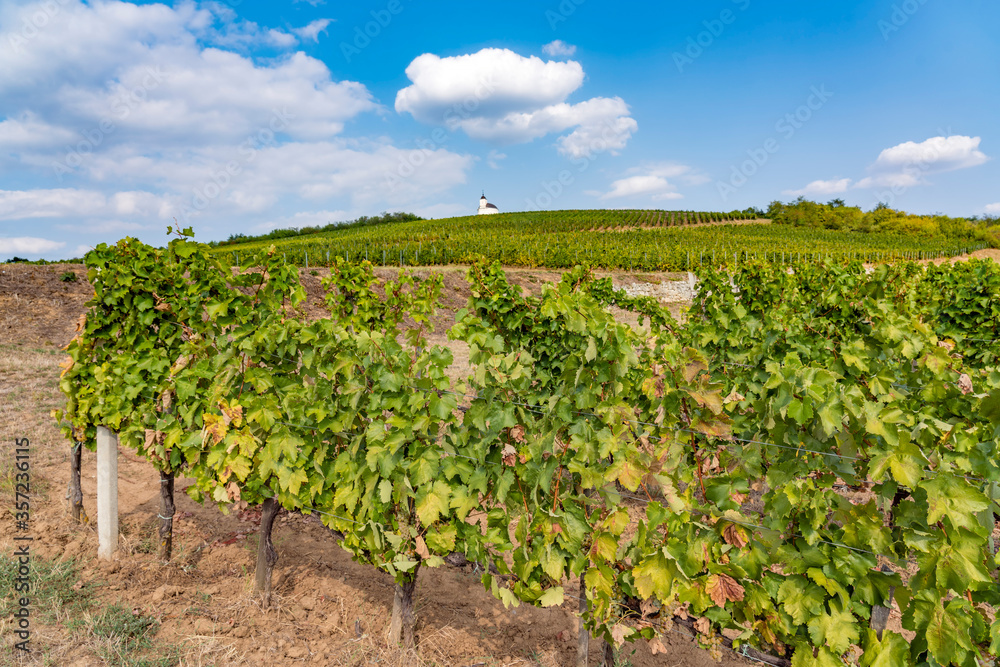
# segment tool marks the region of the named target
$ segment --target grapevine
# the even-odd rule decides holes
[[[579,266],[532,298],[510,284],[499,264],[476,256],[468,272],[472,298],[448,334],[469,346],[472,373],[460,383],[449,380],[450,352],[425,338],[441,289],[441,277],[376,280],[372,264],[337,256],[324,286],[331,317],[310,321],[297,309],[303,297],[296,270],[272,247],[236,271],[220,255],[182,235],[161,250],[128,239],[86,257],[96,292],[60,383],[68,402],[60,416],[67,436],[89,442],[97,426],[110,427],[163,474],[192,476],[191,497],[216,502],[224,510],[247,503],[265,506],[257,584],[266,600],[275,554],[269,524],[278,510],[319,512],[355,559],[393,575],[397,591],[390,637],[410,648],[417,646],[414,597],[420,569],[441,566],[455,554],[482,565],[484,586],[506,604],[560,605],[569,580],[582,579],[583,625],[612,645],[643,640],[657,653],[674,622],[690,623],[716,660],[725,646],[752,647],[798,665],[887,664],[977,665],[1000,651],[998,560],[992,536],[1000,510],[1000,376],[996,364],[998,268],[978,261],[959,268],[925,268],[906,263],[867,267],[860,261],[749,262],[700,270],[698,292],[683,326],[650,300],[631,299]],[[895,604],[913,641],[870,620]],[[647,332],[615,321],[610,305],[638,312],[653,324]]]

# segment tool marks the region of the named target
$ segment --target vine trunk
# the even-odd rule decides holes
[[[255,593],[262,595],[265,606],[269,606],[271,597],[272,572],[278,557],[271,538],[274,521],[280,509],[278,503],[272,498],[267,498],[262,505],[262,509],[256,569]]]
[[[161,524],[159,529],[160,545],[160,557],[162,561],[169,562],[172,556],[172,540],[173,518],[176,510],[174,500],[174,473],[160,471],[161,512],[160,516]]]
[[[395,585],[395,592],[389,634],[389,645],[397,645],[402,644],[405,649],[414,649],[416,645],[416,638],[415,627],[416,623],[415,610],[415,598],[414,594],[420,565],[418,564],[412,572],[405,575],[402,583],[397,581]]]

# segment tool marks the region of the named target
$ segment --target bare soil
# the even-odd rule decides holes
[[[71,339],[92,291],[81,265],[0,265],[0,482],[10,473],[14,438],[31,439],[32,502],[30,528],[33,558],[76,562],[81,569],[79,585],[95,584],[100,605],[120,604],[161,621],[157,639],[180,647],[183,665],[403,665],[407,657],[386,647],[385,638],[393,599],[392,580],[387,574],[354,562],[316,517],[282,513],[273,532],[279,559],[275,569],[275,595],[272,607],[264,610],[251,593],[259,512],[224,515],[213,506],[201,506],[181,492],[191,480],[177,480],[174,559],[165,566],[156,557],[160,477],[148,463],[123,449],[119,463],[120,548],[111,564],[97,561],[96,527],[71,523],[66,502],[70,446],[48,413],[64,401],[57,387],[63,348]],[[560,608],[506,608],[484,590],[472,566],[422,570],[417,589],[419,660],[413,664],[455,667],[532,665],[551,667],[575,665],[577,600],[570,597]],[[33,620],[32,656],[13,653],[10,618],[0,619],[0,663],[84,667],[101,664],[93,644],[66,627],[68,622]],[[666,638],[668,656],[652,657],[644,642],[622,648],[619,665],[715,665],[680,628]],[[444,273],[443,310],[435,320],[434,341],[448,344],[445,331],[469,297],[463,267],[434,267]],[[0,483],[0,554],[12,554],[15,531],[12,492]],[[531,295],[561,275],[557,270],[510,270],[509,279]],[[87,515],[96,516],[96,455],[84,449],[82,482]],[[311,318],[323,315],[320,270],[300,272],[308,293],[307,312]],[[680,275],[615,273],[616,282],[657,283]],[[454,377],[468,374],[468,353],[455,345]],[[591,640],[590,665],[600,665],[602,641]],[[727,654],[723,665],[748,664],[734,654]],[[79,274],[76,283],[58,280],[68,270]],[[566,585],[567,596],[578,596],[576,583]],[[378,269],[381,278],[395,274],[394,269]]]
[[[920,260],[920,264],[933,263],[936,265],[965,261],[971,258],[980,259],[990,259],[1000,264],[1000,249],[986,248],[987,249],[978,250],[966,255],[962,255],[950,258],[937,258],[929,260]]]

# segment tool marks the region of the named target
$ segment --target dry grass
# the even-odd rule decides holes
[[[49,446],[39,447],[42,443],[48,444],[61,442],[63,438],[50,414],[51,410],[62,407],[65,399],[57,387],[61,370],[59,365],[67,356],[55,350],[3,344],[0,348],[0,441],[13,442],[15,438],[24,438],[29,436],[37,454],[42,458],[33,458],[33,466],[51,463],[57,449]]]

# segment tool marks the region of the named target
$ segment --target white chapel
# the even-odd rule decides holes
[[[478,215],[497,214],[499,213],[497,206],[488,202],[484,192],[480,200],[478,211]]]

